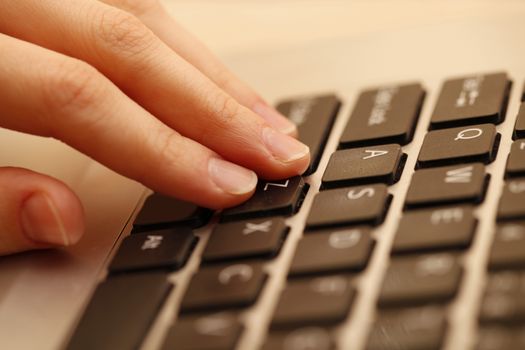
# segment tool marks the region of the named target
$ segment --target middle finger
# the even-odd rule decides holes
[[[94,66],[113,81],[126,93],[167,124],[181,133],[211,148],[229,160],[253,169],[262,176],[268,178],[280,178],[302,173],[309,164],[309,152],[307,147],[290,137],[275,131],[261,118],[240,104],[219,88],[198,70],[181,58],[152,33],[140,20],[128,13],[98,2],[89,0],[72,0],[67,2],[56,0],[2,0],[3,4],[0,13],[0,31],[86,61]]]

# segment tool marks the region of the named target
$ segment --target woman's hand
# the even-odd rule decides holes
[[[211,208],[221,208],[236,205],[252,196],[258,176],[271,179],[288,177],[303,173],[309,162],[309,149],[293,138],[296,128],[230,72],[200,43],[176,24],[155,0],[2,0],[0,6],[0,126],[37,135],[57,138],[126,176],[139,181],[151,189]],[[41,174],[19,168],[0,168],[0,255],[30,249],[75,243],[83,233],[83,214],[79,200],[65,184]]]

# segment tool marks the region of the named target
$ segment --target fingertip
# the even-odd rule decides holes
[[[267,122],[271,126],[278,131],[282,133],[293,137],[297,137],[298,133],[296,125],[283,115],[275,109],[262,101],[257,101],[252,108],[255,113],[264,118]]]
[[[20,219],[22,229],[25,236],[32,241],[38,243],[56,246],[68,246],[77,243],[83,234],[84,230],[84,217],[82,207],[77,197],[68,189],[61,185],[53,184],[32,193],[24,200],[21,206]]]
[[[253,171],[217,157],[211,157],[208,162],[208,171],[210,179],[223,195],[224,200],[213,205],[217,209],[236,205],[246,200],[253,195],[258,181],[257,175]]]

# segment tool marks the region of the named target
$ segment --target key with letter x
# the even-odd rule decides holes
[[[285,239],[288,230],[282,218],[267,218],[263,219],[250,220],[220,224],[213,231],[203,254],[203,261],[208,262],[230,259],[256,257],[270,257],[277,254]]]

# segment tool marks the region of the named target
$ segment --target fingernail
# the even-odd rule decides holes
[[[281,133],[271,128],[267,127],[263,129],[263,138],[269,151],[271,152],[274,157],[283,162],[288,163],[305,157],[309,152],[309,148],[305,145],[294,138]]]
[[[258,114],[262,117],[274,128],[282,133],[289,135],[293,135],[297,133],[297,129],[296,125],[287,118],[281,114],[276,110],[263,102],[257,102],[253,108],[253,111]]]
[[[30,196],[22,205],[21,218],[22,229],[27,237],[33,241],[55,245],[61,245],[66,246],[70,245],[70,241],[57,208],[49,196],[41,192],[37,192]]]
[[[208,165],[208,170],[212,180],[219,188],[228,193],[235,195],[245,194],[253,191],[257,183],[257,175],[252,171],[222,159],[216,158],[210,158]]]

